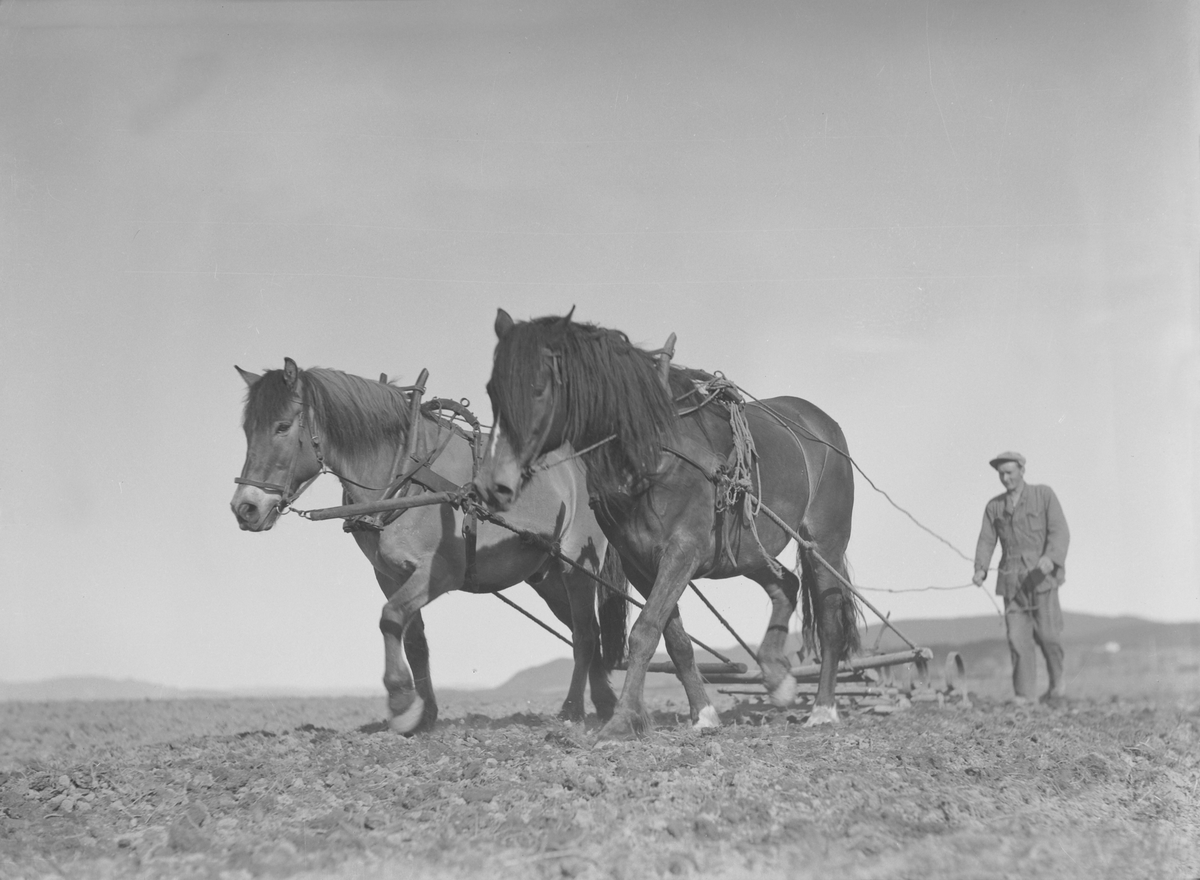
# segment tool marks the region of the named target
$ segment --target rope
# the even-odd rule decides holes
[[[930,586],[915,588],[888,588],[868,587],[859,585],[859,589],[873,592],[900,593],[905,593],[929,591],[950,591],[976,587],[974,583],[952,586]]]
[[[580,457],[617,438],[617,434],[613,434],[581,450],[577,451],[554,462],[547,463],[543,456],[543,460],[529,469],[531,475],[551,468]]]
[[[883,588],[859,586],[858,589],[876,592],[884,592],[893,594],[932,591],[949,591],[973,588],[977,586],[973,583],[963,585],[949,586],[930,586],[915,588]],[[997,614],[1003,617],[1003,613],[992,595],[982,585],[978,585],[979,589],[983,590],[994,608]]]
[[[773,574],[778,578],[783,572],[783,566],[765,550],[757,528],[757,514],[761,503],[753,491],[755,485],[762,485],[755,442],[746,418],[744,401],[737,394],[737,387],[719,372],[704,382],[693,381],[693,390],[684,396],[699,395],[704,397],[698,405],[679,413],[680,416],[696,412],[715,401],[726,410],[732,437],[732,461],[714,482],[716,490],[716,508],[718,512],[733,508],[740,501],[743,515],[757,544]]]
[[[849,580],[844,576],[818,552],[814,543],[805,539],[772,510],[760,501],[759,509],[763,512],[810,553],[812,557],[826,567],[843,585],[847,589],[880,618],[884,625],[891,630],[912,649],[916,650],[916,646],[891,624],[887,617],[859,592]]]
[[[914,515],[894,501],[888,493],[879,487],[874,482],[861,468],[852,456],[827,441],[815,435],[805,427],[783,416],[762,401],[739,386],[735,385],[737,389],[786,426],[794,427],[802,431],[809,438],[830,448],[848,460],[856,471],[866,480],[873,490],[880,494],[895,508],[905,515],[917,526],[948,547],[967,562],[974,562],[973,558],[965,554],[952,543],[916,519]]]

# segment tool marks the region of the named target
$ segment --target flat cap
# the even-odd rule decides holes
[[[1000,453],[989,461],[989,465],[994,468],[998,469],[1000,465],[1006,462],[1015,462],[1024,468],[1026,461],[1025,457],[1017,452],[1010,451]]]

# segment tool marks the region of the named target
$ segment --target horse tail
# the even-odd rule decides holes
[[[627,619],[628,605],[626,598],[629,586],[619,555],[613,547],[609,545],[599,577],[616,590],[598,585],[598,613],[600,629],[600,646],[602,663],[606,669],[611,670],[626,660]]]
[[[800,599],[802,614],[802,646],[807,655],[815,657],[819,652],[817,640],[814,604],[814,597],[818,587],[814,565],[815,561],[804,550],[802,546],[797,546],[797,565],[800,570],[801,582]]]
[[[861,651],[861,637],[860,624],[864,622],[864,616],[858,599],[854,591],[844,584],[839,584],[843,599],[841,607],[844,652],[841,660],[847,660],[853,655]],[[839,568],[849,584],[854,582],[847,557],[843,554]]]
[[[802,641],[806,653],[816,657],[823,646],[820,645],[815,611],[819,586],[815,567],[822,564],[810,553],[798,547],[798,556],[802,556],[801,575]],[[854,592],[839,582],[838,587],[840,594],[839,610],[842,635],[842,649],[838,658],[839,662],[846,660],[861,650],[861,636],[859,626],[863,616]],[[847,557],[843,554],[837,567],[838,573],[850,581]]]

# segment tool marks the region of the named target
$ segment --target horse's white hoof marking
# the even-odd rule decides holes
[[[392,730],[398,733],[407,734],[413,731],[419,724],[423,715],[424,701],[420,696],[416,696],[409,708],[399,715],[394,716],[389,719],[389,725]]]
[[[807,727],[812,727],[824,725],[840,725],[840,718],[836,706],[816,706],[812,711],[808,720],[805,725]]]
[[[700,712],[697,721],[693,724],[693,729],[700,730],[720,727],[720,719],[717,710],[711,705],[706,705]]]
[[[789,673],[783,679],[777,687],[771,692],[770,697],[771,701],[777,706],[784,707],[790,706],[794,702],[797,691],[797,685],[795,680]]]

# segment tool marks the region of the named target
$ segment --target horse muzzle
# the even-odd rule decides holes
[[[231,502],[230,506],[241,530],[257,532],[270,530],[280,515],[280,500],[261,492],[262,498],[255,497],[250,493],[239,489]]]
[[[517,491],[502,480],[496,480],[486,474],[474,479],[473,486],[475,495],[493,512],[503,512],[508,510],[516,500]]]

